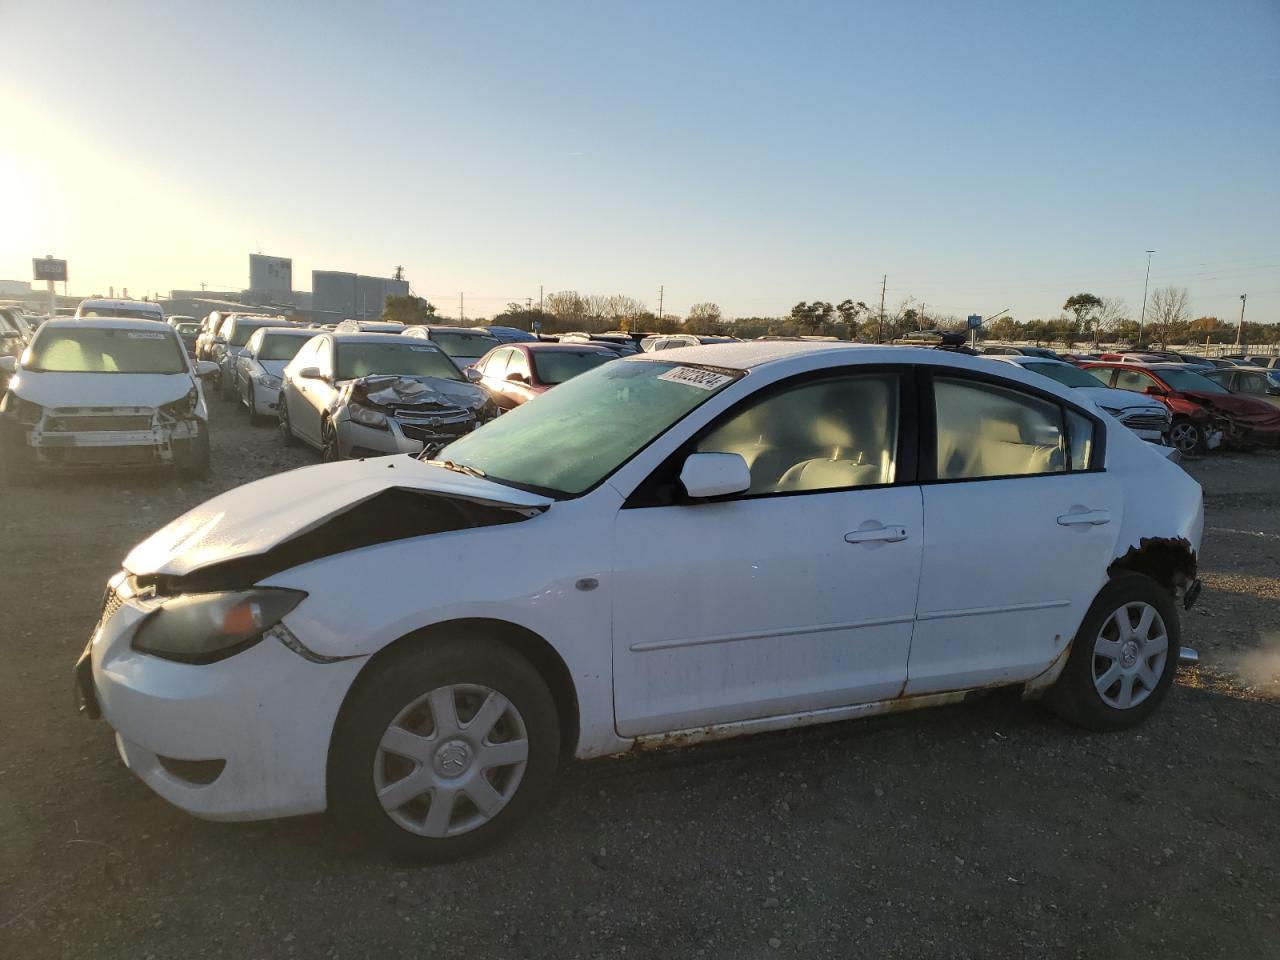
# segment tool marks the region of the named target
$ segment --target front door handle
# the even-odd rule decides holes
[[[899,542],[907,539],[908,535],[906,528],[898,525],[890,525],[867,529],[862,529],[844,534],[844,540],[849,543]]]
[[[1088,525],[1095,526],[1107,524],[1111,519],[1110,511],[1105,510],[1094,510],[1090,511],[1071,512],[1057,517],[1057,524],[1064,526]]]

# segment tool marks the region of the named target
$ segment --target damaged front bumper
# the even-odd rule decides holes
[[[132,637],[156,602],[130,598],[107,608],[75,670],[76,689],[82,715],[104,717],[115,732],[118,752],[128,768],[163,798],[195,816],[216,820],[250,820],[319,812],[326,808],[326,775],[329,738],[343,699],[366,657],[327,663],[313,663],[270,636],[222,661],[201,665],[174,662],[132,650]]]
[[[46,415],[22,432],[21,445],[28,466],[54,469],[151,467],[175,462],[176,446],[196,440],[203,428],[202,421],[195,417],[176,419],[160,415],[151,408],[117,408],[108,410],[60,410]]]

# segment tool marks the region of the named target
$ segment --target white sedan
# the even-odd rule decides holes
[[[954,702],[975,690],[1013,686],[1091,730],[1127,729],[1154,712],[1190,651],[1180,647],[1179,607],[1195,601],[1203,508],[1198,484],[1074,390],[1016,368],[934,350],[766,341],[640,354],[586,373],[452,443],[430,463],[404,456],[304,468],[229,491],[184,515],[135,548],[109,586],[101,619],[75,671],[83,710],[112,724],[124,763],[165,799],[202,818],[250,819],[329,811],[399,855],[437,861],[471,853],[505,832],[545,796],[561,761]]]

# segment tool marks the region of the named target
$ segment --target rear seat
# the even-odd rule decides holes
[[[1064,472],[1065,460],[1060,445],[1025,443],[1018,438],[1018,426],[1012,423],[987,421],[982,434],[953,431],[938,431],[938,479],[961,479],[975,477],[1036,474]]]

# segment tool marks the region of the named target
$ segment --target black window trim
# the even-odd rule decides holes
[[[917,378],[920,446],[917,460],[920,486],[1007,480],[1028,480],[1105,472],[1107,425],[1101,417],[1039,387],[1013,381],[981,371],[929,365]],[[1068,468],[1058,473],[1007,474],[978,477],[937,478],[937,425],[933,386],[935,377],[972,381],[1028,395],[1057,406]],[[1072,438],[1066,413],[1068,409],[1093,423],[1093,440],[1088,468],[1082,470],[1070,469],[1070,454]]]
[[[859,363],[825,367],[784,378],[744,397],[714,418],[683,443],[636,486],[623,504],[622,509],[638,509],[732,502],[877,490],[916,485],[921,445],[917,415],[919,366],[905,363],[865,364]],[[678,478],[683,462],[705,436],[742,411],[745,405],[765,401],[777,394],[800,385],[852,375],[872,375],[891,373],[898,377],[897,447],[893,482],[806,490],[732,494],[713,498],[691,498],[685,494]]]

